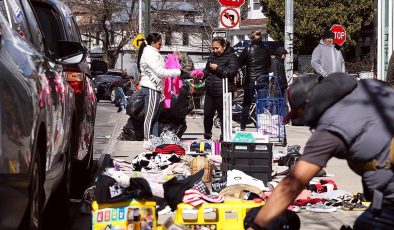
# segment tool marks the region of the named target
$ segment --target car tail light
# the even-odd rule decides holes
[[[83,91],[84,80],[84,76],[83,73],[77,72],[66,72],[66,77],[67,81],[72,88],[73,88],[75,94],[76,93],[82,93]]]

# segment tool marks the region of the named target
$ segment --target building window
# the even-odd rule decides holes
[[[171,46],[172,42],[171,39],[172,41],[172,34],[170,32],[166,32],[165,35],[165,45],[167,46]]]
[[[99,41],[100,38],[100,32],[97,31],[96,34],[96,44],[98,47],[100,40]]]
[[[185,46],[189,45],[189,34],[185,33],[183,33],[182,36],[182,44]]]
[[[184,21],[187,22],[194,22],[194,15],[186,14],[184,17]]]
[[[260,10],[261,6],[259,0],[254,0],[253,3],[253,10]]]
[[[268,41],[268,35],[269,34],[265,33],[263,35],[263,41]]]

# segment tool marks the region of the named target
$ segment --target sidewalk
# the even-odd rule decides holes
[[[358,211],[344,211],[340,210],[332,213],[315,213],[302,210],[299,214],[301,221],[301,229],[339,229],[343,225],[348,225],[353,226],[354,220],[362,213]],[[142,145],[142,141],[118,141],[117,138],[121,131],[121,129],[126,123],[128,116],[124,114],[119,114],[119,119],[106,147],[103,152],[110,154],[115,158],[122,158],[131,161],[135,156],[144,151]],[[330,160],[326,169],[327,174],[334,176],[329,179],[333,179],[336,183],[339,189],[353,193],[362,192],[361,180],[359,176],[352,172],[347,165],[346,161],[333,158]],[[307,127],[301,127],[287,126],[287,137],[288,145],[294,145],[296,144],[301,146],[301,153],[311,133]],[[203,121],[202,116],[198,115],[196,119],[187,118],[187,125],[188,127],[182,139],[197,139],[202,138],[203,130]],[[220,129],[216,128],[213,128],[213,134],[214,138],[218,138],[220,134]],[[246,129],[254,132],[254,128],[250,126]],[[238,125],[237,123],[233,123],[234,127]]]

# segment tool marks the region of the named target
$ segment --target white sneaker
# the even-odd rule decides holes
[[[143,144],[143,148],[146,150],[152,151],[152,147],[153,147],[150,139],[148,140],[144,140]]]

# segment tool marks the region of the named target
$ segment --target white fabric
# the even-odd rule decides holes
[[[265,186],[263,181],[257,179],[250,176],[239,170],[233,169],[235,170],[229,170],[227,173],[227,186],[229,186],[239,184],[244,184],[253,186],[258,188],[263,191],[269,191],[269,189]]]
[[[163,89],[162,79],[166,77],[171,77],[180,76],[181,73],[179,69],[165,69],[165,63],[163,58],[159,52],[159,50],[149,45],[147,45],[144,49],[141,57],[140,64],[141,76],[140,85],[157,91],[162,91]]]

